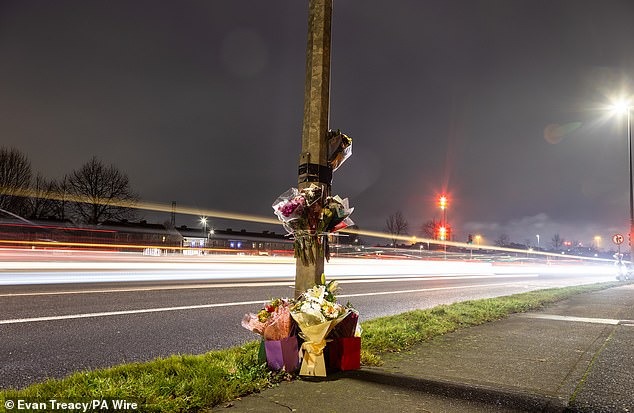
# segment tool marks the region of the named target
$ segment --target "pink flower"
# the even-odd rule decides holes
[[[292,215],[302,215],[303,209],[305,203],[302,197],[297,197],[280,206],[279,210],[283,216],[288,217]]]
[[[243,327],[258,334],[263,336],[267,340],[280,340],[289,336],[291,328],[291,319],[289,309],[289,300],[277,298],[266,304],[264,309],[260,310],[258,314],[245,314],[241,323]]]

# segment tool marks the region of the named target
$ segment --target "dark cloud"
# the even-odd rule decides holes
[[[334,2],[330,127],[341,129],[354,137],[354,155],[335,175],[334,192],[350,197],[355,219],[364,229],[382,230],[387,215],[401,209],[414,229],[438,214],[434,198],[445,190],[451,195],[450,217],[460,238],[480,227],[490,239],[506,231],[516,241],[534,237],[537,224],[543,224],[544,238],[559,230],[565,238],[588,241],[596,232],[606,238],[627,223],[627,161],[624,124],[595,110],[612,95],[633,86],[634,51],[629,44],[634,35],[634,3],[626,0],[402,0],[396,1],[350,0]],[[127,172],[144,200],[271,216],[270,205],[277,195],[295,184],[302,123],[307,10],[307,1],[279,0],[266,2],[232,1],[127,2],[5,0],[0,5],[0,133],[3,145],[13,146],[28,154],[36,170],[57,178],[95,155]],[[195,218],[182,217],[183,222],[193,223]]]

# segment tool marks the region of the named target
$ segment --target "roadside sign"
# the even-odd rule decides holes
[[[623,235],[619,234],[615,234],[614,236],[613,234],[612,241],[617,245],[619,245],[623,243],[624,239]]]

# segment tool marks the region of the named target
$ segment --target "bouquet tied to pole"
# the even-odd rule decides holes
[[[330,256],[329,252],[327,235],[355,224],[349,217],[354,209],[349,207],[348,198],[342,199],[338,196],[325,196],[324,191],[320,186],[312,184],[308,187],[303,189],[291,188],[279,196],[272,205],[275,214],[282,223],[287,233],[294,237],[294,256],[302,261],[304,265],[315,263],[318,257],[324,257],[328,260]]]

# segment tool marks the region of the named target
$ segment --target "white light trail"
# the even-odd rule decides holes
[[[279,281],[277,282],[257,282],[223,283],[169,286],[160,286],[129,288],[96,289],[82,290],[70,290],[37,292],[0,294],[0,297],[14,297],[37,296],[90,294],[141,292],[176,290],[201,289],[228,288],[263,287],[286,286],[290,288],[294,288],[293,281]],[[339,284],[384,283],[389,282],[435,281],[460,280],[471,279],[476,280],[505,278],[520,278],[525,279],[529,277],[537,278],[539,274],[523,274],[521,275],[485,275],[455,276],[449,275],[445,276],[423,277],[396,276],[389,278],[362,278],[359,276],[344,276],[337,279]]]
[[[505,286],[517,284],[517,282],[509,282],[507,283],[497,283],[493,284],[473,285],[462,286],[446,287],[441,287],[429,288],[417,289],[405,290],[387,291],[366,293],[350,294],[344,294],[337,296],[343,298],[351,297],[372,296],[382,295],[397,294],[402,294],[424,292],[447,290],[458,289],[467,289],[486,286],[486,287],[499,286]]]
[[[158,257],[120,256],[115,255],[106,260],[82,256],[73,260],[5,261],[1,263],[0,285],[145,281],[226,280],[264,281],[295,280],[295,262],[292,258],[237,256],[208,256],[191,259]],[[613,265],[589,264],[535,264],[507,263],[503,265],[481,262],[406,260],[389,259],[333,258],[326,266],[326,278],[331,279],[350,277],[377,278],[394,277],[496,275],[567,274],[580,276],[593,275],[617,276]]]
[[[0,320],[0,325],[53,321],[57,321],[77,319],[142,314],[163,312],[192,310],[236,306],[262,304],[268,300],[264,299],[260,300],[197,305],[157,308],[130,310],[104,312],[73,314],[67,315],[38,317],[14,319]],[[343,295],[338,296],[343,298],[350,297],[373,296],[380,295],[399,294],[425,292],[443,290],[472,289],[485,287],[511,285],[518,283],[516,282],[511,282],[507,283],[487,284],[476,285],[447,287],[425,288],[420,289],[387,291],[355,294]]]

